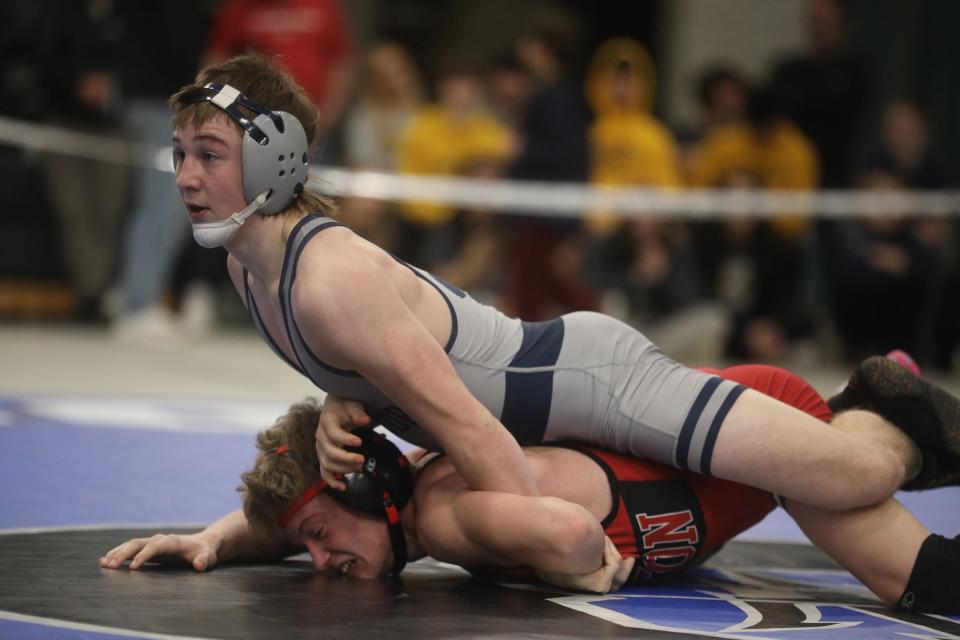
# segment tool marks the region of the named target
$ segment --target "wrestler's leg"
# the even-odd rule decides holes
[[[847,509],[873,504],[886,499],[914,475],[918,466],[916,448],[903,433],[878,416],[867,412],[848,412],[840,421],[850,423],[851,428],[837,428],[759,392],[747,389],[736,401],[725,418],[716,440],[710,464],[712,475],[763,489],[803,503],[829,509]]]
[[[951,540],[932,534],[897,501],[891,498],[874,505],[843,511],[831,511],[791,501],[787,501],[787,510],[810,540],[848,570],[887,603],[912,611],[948,614],[960,612],[960,539]]]
[[[817,391],[800,376],[780,368],[767,365],[742,365],[725,369],[716,373],[725,379],[735,381],[783,403],[823,422],[831,422],[831,429],[838,429],[858,439],[853,448],[864,449],[870,457],[872,448],[885,445],[895,457],[902,457],[902,463],[908,465],[907,479],[916,473],[917,459],[913,452],[915,448],[907,437],[896,428],[875,414],[862,411],[847,412],[834,418],[831,409]],[[817,487],[818,482],[832,483],[829,475],[837,472],[835,468],[815,469],[815,473],[805,481],[818,496],[815,504],[819,506],[832,506],[823,504],[823,491],[830,491],[830,487]],[[858,479],[860,483],[867,482],[872,488],[877,481],[875,477],[867,476]],[[849,453],[839,463],[842,471],[849,463]],[[825,432],[822,437],[828,437],[835,445],[838,439]],[[840,436],[839,441],[851,439]],[[879,482],[878,487],[885,490],[883,484]],[[750,471],[739,469],[739,474]],[[712,470],[717,473],[716,465]],[[881,461],[885,456],[879,455]]]
[[[863,414],[855,419],[870,422],[857,434],[835,429],[810,414],[763,394],[779,395],[776,376],[736,379],[747,367],[730,368],[720,374],[694,370],[666,358],[650,341],[630,327],[599,314],[580,312],[564,316],[564,339],[553,377],[550,423],[543,437],[547,440],[579,440],[601,447],[745,484],[812,505],[835,509],[852,508],[882,501],[910,479],[917,462],[914,447],[902,433],[880,419]],[[754,366],[757,371],[775,370],[809,388],[800,378],[773,367]]]

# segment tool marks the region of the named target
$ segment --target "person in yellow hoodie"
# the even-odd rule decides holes
[[[482,78],[475,69],[465,66],[451,66],[442,73],[437,84],[437,100],[418,111],[400,136],[397,147],[396,168],[399,172],[418,175],[445,175],[456,176],[495,175],[508,159],[514,146],[512,132],[492,115],[485,105]],[[401,203],[398,254],[415,263],[433,266],[450,258],[457,244],[452,226],[457,214],[455,208],[447,204],[427,201],[410,201]]]
[[[672,133],[650,113],[654,92],[654,66],[645,48],[633,39],[622,37],[608,40],[599,47],[594,55],[588,74],[586,94],[596,117],[588,132],[592,155],[591,183],[604,186],[644,186],[675,187],[681,184],[678,148]],[[603,212],[594,212],[590,217],[590,227],[595,230],[608,230],[616,225],[617,218]]]
[[[655,338],[666,353],[692,361],[706,361],[719,355],[726,324],[724,316],[703,298],[703,289],[685,224],[648,217],[621,217],[606,211],[591,211],[586,222],[591,237],[587,263],[594,281],[603,289],[603,310],[623,318]],[[674,188],[682,184],[678,146],[672,132],[650,113],[654,91],[654,66],[642,44],[630,38],[613,38],[602,44],[594,55],[587,78],[586,93],[596,117],[588,133],[592,152],[591,180],[594,185],[613,188],[634,186]]]

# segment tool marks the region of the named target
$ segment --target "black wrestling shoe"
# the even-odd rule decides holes
[[[904,487],[911,489],[931,488],[960,483],[960,400],[884,356],[874,356],[864,361],[857,367],[844,390],[829,400],[828,404],[835,413],[857,408],[875,412],[899,428],[916,443],[922,454],[924,462],[920,476]]]
[[[921,467],[916,477],[905,483],[900,489],[907,491],[916,491],[932,489],[947,486],[960,486],[960,464],[954,463],[952,469],[943,467],[940,457],[928,451],[920,451],[921,461]]]

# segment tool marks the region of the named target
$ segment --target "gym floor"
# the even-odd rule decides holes
[[[475,579],[459,568],[430,561],[414,562],[400,578],[379,582],[315,575],[304,556],[280,564],[224,566],[202,575],[185,568],[151,566],[139,572],[101,570],[96,563],[103,552],[130,537],[165,531],[192,530],[238,506],[238,474],[253,462],[253,436],[293,402],[317,391],[269,352],[251,332],[231,332],[175,346],[120,345],[101,330],[56,326],[0,326],[0,517],[0,638],[75,640],[81,638],[336,638],[363,635],[386,638],[584,638],[591,637],[717,638],[960,638],[960,617],[904,616],[882,606],[862,585],[807,543],[787,515],[778,511],[731,543],[705,567],[665,582],[625,589],[612,596],[575,595],[532,584],[495,584]],[[960,532],[959,488],[899,496],[930,529],[952,536]],[[846,377],[841,369],[799,369],[823,394],[832,391]],[[960,380],[937,380],[956,394]]]

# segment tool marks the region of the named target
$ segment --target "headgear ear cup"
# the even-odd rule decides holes
[[[348,447],[348,449],[362,453],[365,459],[362,470],[356,473],[346,474],[343,479],[346,489],[342,492],[326,487],[325,492],[338,502],[346,506],[386,520],[392,549],[394,553],[392,572],[397,574],[402,571],[407,561],[407,550],[399,512],[411,499],[413,492],[413,475],[407,460],[396,446],[381,434],[370,429],[355,431],[363,443],[358,448]]]
[[[346,506],[377,517],[384,517],[383,496],[384,489],[389,493],[396,508],[401,509],[409,502],[413,492],[413,481],[412,472],[406,459],[397,447],[383,435],[370,429],[364,429],[353,432],[363,440],[360,447],[348,447],[348,449],[363,454],[365,459],[363,469],[359,472],[346,474],[343,479],[346,489],[342,491],[330,490],[326,492],[336,500]]]
[[[244,197],[249,202],[265,191],[269,191],[270,195],[266,203],[259,211],[263,214],[275,214],[289,206],[304,187],[309,169],[307,136],[298,118],[287,112],[257,115],[252,124],[266,135],[261,144],[248,133],[244,133],[242,156]],[[282,130],[276,125],[275,117],[280,119]]]

